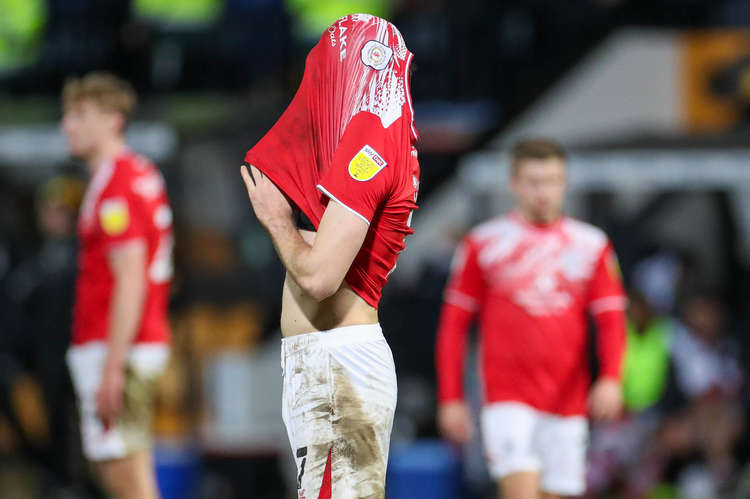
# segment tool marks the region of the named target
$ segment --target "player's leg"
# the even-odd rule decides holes
[[[540,486],[545,498],[569,497],[581,496],[585,491],[586,452],[588,441],[588,424],[585,418],[581,416],[567,417],[560,417],[549,415],[543,415],[539,424],[538,452],[542,458],[542,470]]]
[[[281,362],[283,382],[282,407],[282,418],[286,427],[293,456],[297,467],[296,486],[299,497],[317,499],[325,477],[331,473],[327,470],[329,450],[332,444],[332,438],[330,426],[330,395],[327,353],[313,335],[301,335],[282,340]]]
[[[391,431],[396,402],[396,379],[391,352],[385,340],[375,341],[333,349],[331,363],[333,394],[333,421],[335,439],[332,451],[332,468],[333,498],[383,498],[385,493],[385,482]]]
[[[539,472],[531,471],[524,472],[515,472],[507,475],[499,480],[499,490],[501,499],[537,499],[539,496]]]
[[[122,412],[116,424],[108,430],[104,428],[96,413],[96,395],[100,382],[103,363],[106,358],[106,344],[93,344],[72,348],[67,356],[79,404],[81,431],[84,455],[92,463],[103,486],[113,498],[135,498],[156,499],[158,495],[151,452],[151,428],[153,409],[153,396],[157,378],[166,363],[168,352],[167,347],[142,348],[131,356],[131,363],[126,370]]]
[[[130,454],[125,458],[100,461],[95,464],[97,475],[108,495],[114,499],[158,499],[159,495],[153,471],[153,463],[151,452],[147,450],[142,450]]]
[[[159,497],[154,468],[151,446],[151,429],[153,418],[153,402],[157,373],[161,371],[161,366],[154,372],[142,372],[147,369],[137,369],[131,366],[126,371],[123,411],[115,428],[110,431],[120,435],[125,447],[125,454],[123,458],[104,461],[97,463],[97,469],[106,489],[111,493],[113,497],[127,499],[134,498],[155,499]]]
[[[538,417],[535,410],[523,404],[512,402],[501,402],[486,405],[482,410],[481,417],[482,436],[490,474],[498,483],[500,495],[503,499],[537,499],[539,491],[539,472],[541,468],[541,461],[535,452],[534,443]]]

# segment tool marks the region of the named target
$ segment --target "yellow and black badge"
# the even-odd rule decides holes
[[[353,158],[350,162],[348,167],[348,171],[351,177],[358,181],[368,181],[375,177],[388,163],[369,145],[365,145]]]
[[[128,228],[129,222],[129,214],[127,202],[121,198],[102,200],[99,211],[100,224],[104,232],[112,237],[123,233]]]

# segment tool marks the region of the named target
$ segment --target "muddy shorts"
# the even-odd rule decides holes
[[[283,402],[282,413],[297,466],[297,490],[300,499],[326,499],[383,498],[390,437],[397,396],[396,375],[391,351],[378,324],[337,328],[333,330],[300,335],[282,339],[281,361],[283,380]]]
[[[151,344],[138,344],[131,347],[125,374],[124,400],[121,416],[114,426],[106,431],[96,412],[96,397],[100,385],[107,354],[107,343],[97,341],[71,347],[67,354],[67,360],[78,401],[83,449],[85,457],[91,461],[99,461],[123,458],[134,452],[150,448],[155,385],[158,378],[165,368],[169,354],[169,346],[161,343]]]

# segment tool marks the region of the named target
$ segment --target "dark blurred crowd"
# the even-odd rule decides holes
[[[738,480],[748,459],[745,427],[748,414],[746,376],[738,341],[721,294],[690,281],[694,271],[676,256],[664,253],[650,256],[635,267],[630,280],[627,344],[624,366],[623,386],[626,415],[618,422],[593,428],[590,452],[589,486],[592,495],[618,490],[624,497],[643,497],[647,496],[693,498],[726,496],[738,486]],[[747,489],[734,492],[741,498],[748,494]]]
[[[33,198],[36,230],[29,231],[37,235],[34,241],[28,241],[22,251],[7,237],[0,237],[0,322],[0,418],[4,431],[0,431],[0,449],[11,450],[37,464],[41,471],[41,490],[46,492],[68,486],[78,480],[85,489],[87,479],[82,468],[72,388],[64,355],[69,345],[77,253],[75,231],[78,209],[84,194],[85,183],[75,177],[57,176],[46,181],[38,187]]]
[[[750,25],[750,7],[742,0],[577,0],[563,3],[553,0],[534,0],[453,2],[446,0],[28,0],[23,2],[7,1],[2,4],[5,21],[0,29],[0,80],[4,89],[14,94],[57,93],[65,76],[95,69],[112,71],[134,83],[140,94],[188,89],[211,91],[245,88],[298,62],[332,19],[346,13],[364,11],[387,17],[400,27],[420,68],[413,82],[415,100],[449,100],[461,102],[486,99],[497,107],[503,120],[514,115],[611,30],[624,25],[690,27]]]

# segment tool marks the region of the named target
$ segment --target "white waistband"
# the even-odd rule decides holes
[[[162,371],[168,361],[170,353],[170,345],[162,342],[134,343],[129,349],[127,359],[130,366],[143,373],[149,374]],[[108,352],[108,342],[99,340],[71,346],[66,353],[67,361],[72,368],[83,366],[82,369],[102,369]]]
[[[383,339],[382,329],[379,323],[370,324],[347,326],[336,328],[331,330],[308,333],[282,338],[282,350],[287,355],[305,348],[316,343],[321,343],[328,347],[333,347],[363,343]]]

